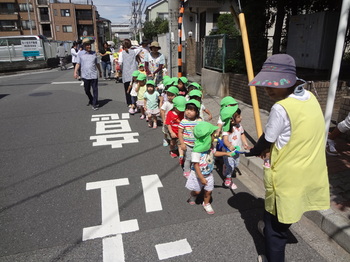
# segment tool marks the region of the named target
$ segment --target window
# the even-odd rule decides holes
[[[57,16],[58,14],[57,9],[54,9],[53,12],[54,16]]]
[[[31,29],[30,28],[30,21],[26,20],[23,20],[21,21],[22,25],[22,29],[27,30]],[[32,21],[31,22],[32,29],[36,29],[35,23],[36,22]]]
[[[69,33],[72,32],[72,26],[67,25],[63,25],[62,28],[63,32]]]
[[[28,7],[27,9],[28,5],[25,3],[20,3],[19,6],[19,11],[22,12],[26,12],[28,11]],[[29,10],[32,12],[33,12],[33,8],[32,4],[29,4]]]
[[[170,17],[169,16],[168,13],[159,13],[157,14],[159,18],[166,20]]]
[[[14,31],[18,30],[17,21],[18,20],[0,20],[0,30],[3,31]]]
[[[16,14],[18,10],[17,9],[13,3],[0,3],[0,14]]]
[[[56,31],[59,32],[60,30],[60,26],[57,25],[56,27]]]
[[[61,16],[64,17],[69,17],[70,15],[70,9],[61,9]]]

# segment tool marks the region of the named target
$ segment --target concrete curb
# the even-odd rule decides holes
[[[311,211],[304,213],[304,216],[310,220],[318,226],[321,230],[342,247],[348,252],[350,253],[350,225],[348,220],[330,208],[331,209],[319,211]],[[262,185],[263,183],[263,178],[264,174],[262,165],[263,165],[262,159],[255,157],[250,157],[240,156],[240,163],[246,167],[261,180]]]

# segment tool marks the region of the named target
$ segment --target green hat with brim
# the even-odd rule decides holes
[[[200,90],[196,89],[191,91],[190,90],[189,97],[196,96],[202,98],[202,92]]]
[[[178,109],[180,112],[184,112],[185,110],[186,102],[187,102],[185,97],[183,96],[178,96],[173,99],[173,104],[174,108]]]
[[[237,110],[238,109],[238,105],[235,106],[225,107],[221,109],[220,113],[220,117],[221,119],[224,123],[223,130],[224,132],[228,132],[230,129],[230,122],[232,117]]]
[[[132,75],[133,77],[137,77],[140,73],[141,72],[137,70],[133,72]]]
[[[215,126],[208,122],[202,121],[200,121],[194,128],[194,136],[196,140],[195,141],[194,145],[193,152],[197,152],[199,153],[208,151],[211,147],[212,140],[211,136],[215,130],[216,131],[218,128],[218,126]]]
[[[236,100],[232,97],[231,96],[227,96],[223,98],[220,103],[221,108],[225,107],[229,105],[231,105],[238,104]]]
[[[165,91],[168,92],[175,94],[177,96],[179,93],[179,89],[178,88],[174,86],[171,86]]]
[[[191,100],[187,101],[186,106],[189,104],[194,104],[198,109],[199,111],[201,107],[201,106],[200,102],[194,99],[189,99]]]
[[[188,83],[188,79],[185,77],[180,77],[179,80],[181,80],[182,83],[187,84]]]
[[[163,79],[163,85],[165,86],[169,86],[173,84],[173,82],[171,78],[165,78],[167,79]]]
[[[187,87],[189,88],[191,86],[195,87],[195,89],[197,89],[201,91],[202,89],[201,84],[200,86],[197,82],[193,82]]]
[[[146,85],[152,85],[154,87],[155,86],[155,82],[152,80],[148,80],[146,83]]]
[[[144,67],[144,64],[139,64],[138,67]]]
[[[141,73],[137,76],[137,80],[139,81],[143,81],[147,79],[147,76],[145,74]]]
[[[178,84],[178,78],[176,77],[172,77],[171,80],[173,85],[177,86]]]

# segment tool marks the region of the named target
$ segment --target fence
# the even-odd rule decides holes
[[[241,40],[239,37],[235,38],[228,38],[228,36],[224,34],[219,35],[213,35],[205,37],[204,46],[204,68],[215,70],[224,73],[228,71],[229,67],[229,59],[233,59],[235,52],[241,50]]]

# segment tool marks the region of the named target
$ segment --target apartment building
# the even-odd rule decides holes
[[[98,31],[98,22],[99,16],[96,7],[93,5],[92,0],[0,0],[0,36],[25,35],[36,34],[43,35],[52,40],[67,41],[71,41],[88,37],[94,40],[100,34]]]

